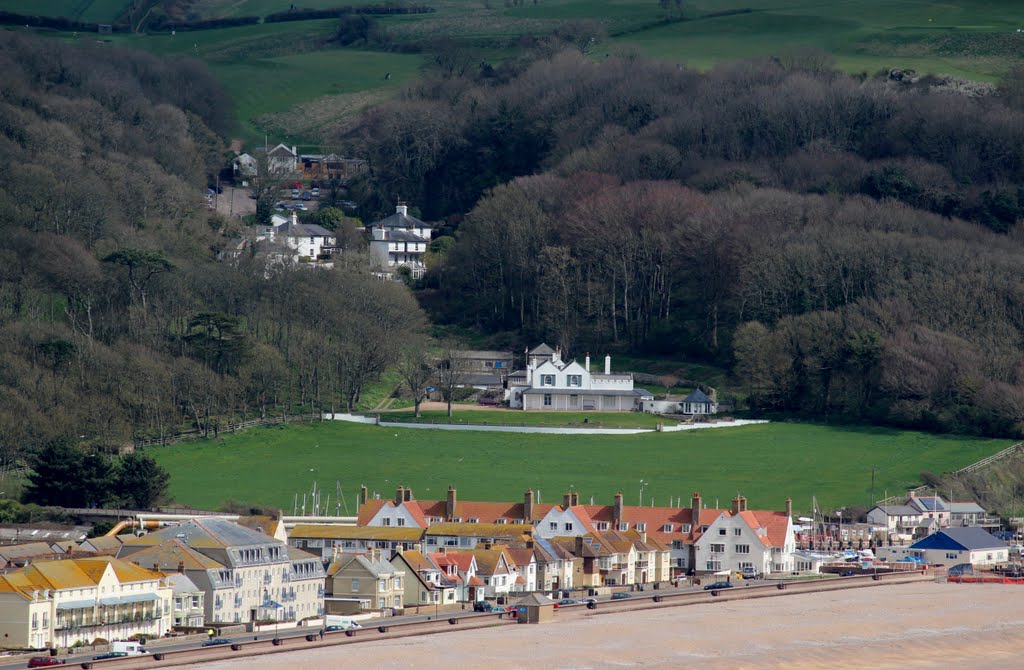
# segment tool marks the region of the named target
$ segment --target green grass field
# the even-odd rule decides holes
[[[449,484],[455,484],[462,500],[519,500],[527,487],[540,490],[544,501],[555,502],[572,485],[587,502],[610,503],[615,492],[621,489],[630,503],[637,503],[641,480],[646,481],[644,500],[660,505],[699,490],[711,506],[717,500],[724,506],[739,492],[748,497],[754,508],[781,508],[785,497],[792,496],[796,510],[807,511],[814,495],[822,507],[867,504],[872,497],[871,478],[875,470],[874,499],[918,485],[921,471],[941,472],[968,465],[1009,445],[1008,441],[926,434],[877,428],[847,428],[781,423],[734,428],[625,436],[576,436],[393,429],[337,422],[258,429],[214,441],[184,443],[149,451],[171,474],[170,494],[179,502],[208,509],[228,499],[272,505],[291,511],[295,494],[309,491],[314,481],[330,492],[341,481],[349,513],[354,512],[356,491],[361,484],[390,497],[398,484],[412,486],[417,498],[442,498]]]
[[[380,416],[382,421],[395,421],[429,423],[439,423],[557,427],[574,426],[617,428],[653,428],[660,422],[665,423],[664,419],[654,415],[629,412],[545,412],[510,410],[481,410],[475,405],[453,405],[453,416],[449,420],[446,410],[421,410],[421,418],[416,420],[414,410],[381,412]]]

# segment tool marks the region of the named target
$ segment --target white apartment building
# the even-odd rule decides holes
[[[79,642],[90,643],[97,638],[126,639],[137,634],[158,637],[171,629],[172,591],[163,574],[110,557],[40,561],[0,576],[0,633],[5,647],[39,649],[53,647],[69,647]]]
[[[284,620],[293,621],[322,615],[326,573],[321,558],[290,546],[276,539],[221,518],[212,517],[192,520],[126,541],[119,550],[118,557],[152,569],[183,573],[204,592],[205,623],[239,623],[257,620],[259,607],[268,599],[285,606]]]
[[[760,510],[746,510],[746,498],[738,497],[733,500],[732,511],[722,511],[694,543],[695,557],[695,571],[700,572],[712,572],[753,568],[764,574],[790,572],[794,569],[795,537],[790,513],[780,511]]]

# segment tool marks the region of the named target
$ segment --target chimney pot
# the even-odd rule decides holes
[[[624,521],[624,506],[623,495],[621,491],[615,493],[614,502],[613,514],[615,526],[615,530],[618,530],[618,526]]]
[[[586,353],[585,362],[585,369],[588,373],[590,370],[590,353],[588,352]]]
[[[533,520],[533,505],[534,495],[532,489],[528,489],[524,495],[524,506],[523,513],[525,522],[530,524]]]
[[[456,515],[457,496],[455,486],[450,485],[447,493],[446,512],[447,520],[452,521]]]
[[[394,501],[396,506],[401,505],[404,500],[404,486],[400,485],[396,488],[396,492]]]
[[[741,511],[741,500],[739,496],[732,498],[732,506],[731,510],[733,514],[737,514]]]
[[[563,508],[569,508],[572,504],[572,495],[570,492],[566,492],[563,496]]]
[[[786,498],[785,504],[785,508],[787,517],[791,519],[793,515],[792,502],[791,498]]]
[[[610,355],[605,355],[605,363],[604,374],[608,375],[611,374],[611,359]]]

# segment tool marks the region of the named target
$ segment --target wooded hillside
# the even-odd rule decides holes
[[[11,459],[32,451],[55,436],[67,434],[96,447],[117,446],[133,438],[158,437],[192,427],[209,432],[227,418],[347,406],[392,359],[392,337],[422,328],[423,316],[405,289],[370,279],[364,255],[327,273],[296,267],[270,267],[256,256],[217,260],[234,225],[208,211],[204,198],[207,175],[224,163],[221,134],[231,116],[228,102],[203,65],[185,60],[173,61],[103,45],[79,48],[9,35],[0,45],[0,415],[0,458]]]
[[[836,72],[816,53],[734,64],[702,73],[632,57],[600,60],[571,52],[473,76],[438,78],[366,117],[358,134],[374,166],[366,188],[381,201],[407,197],[432,216],[447,217],[456,241],[440,249],[429,279],[439,292],[438,316],[490,332],[510,330],[533,342],[544,339],[572,351],[615,347],[659,353],[680,352],[730,366],[756,408],[952,431],[1015,435],[1024,431],[1024,292],[1018,275],[1024,256],[1018,223],[1024,209],[1024,108],[1020,76],[1009,77],[998,92],[944,79],[855,78]]]

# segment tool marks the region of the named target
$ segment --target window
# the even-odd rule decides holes
[[[509,521],[505,518],[498,518],[497,520],[496,518],[496,523],[500,525],[505,525]]]
[[[567,375],[567,385],[570,387],[574,387],[579,388],[582,384],[582,375]]]
[[[682,524],[679,532],[688,533],[691,531],[691,524]]]
[[[572,531],[573,529],[573,524],[571,523],[565,523],[564,526],[564,530],[567,531]]]
[[[956,553],[951,553],[947,552],[945,556],[948,559],[957,559],[958,557]]]
[[[717,571],[721,570],[721,561],[706,561],[706,570],[711,571]]]
[[[550,394],[544,394],[543,403],[545,407],[549,407],[552,406],[552,395]]]
[[[598,522],[597,525],[597,529],[600,531],[607,531],[609,528],[609,523],[607,522]]]
[[[662,533],[663,532],[669,533],[673,531],[673,524],[664,524],[662,529]]]
[[[725,528],[719,528],[718,533],[721,536],[725,536],[727,533],[727,529]]]
[[[353,592],[357,592],[361,589],[360,588],[359,578],[352,578],[352,590]]]
[[[734,536],[736,536],[738,537],[742,535],[742,529],[740,528],[735,528],[734,531]]]
[[[746,544],[736,544],[735,547],[735,553],[740,554],[750,554],[750,546]]]
[[[474,524],[479,523],[479,518],[473,517],[472,517],[468,519],[468,523],[470,523]]]
[[[379,579],[378,582],[378,591],[381,592],[385,592],[387,589],[387,580],[385,579]]]
[[[549,529],[554,531],[558,529],[558,526],[557,522],[550,522],[549,525]]]
[[[541,376],[541,386],[555,386],[555,375],[551,374],[546,374]]]
[[[646,524],[641,522],[639,522],[635,524],[635,528],[637,531],[644,532],[646,529]]]
[[[391,519],[389,518],[384,518],[382,521],[382,525],[385,526],[391,526]]]
[[[402,590],[402,576],[395,576],[394,580],[395,590]],[[396,603],[398,600],[399,596],[396,596]]]
[[[713,553],[724,553],[725,549],[725,544],[720,544],[714,543],[710,545],[710,551]]]
[[[397,521],[397,526],[401,527],[405,526],[405,519],[403,518],[398,518]]]

